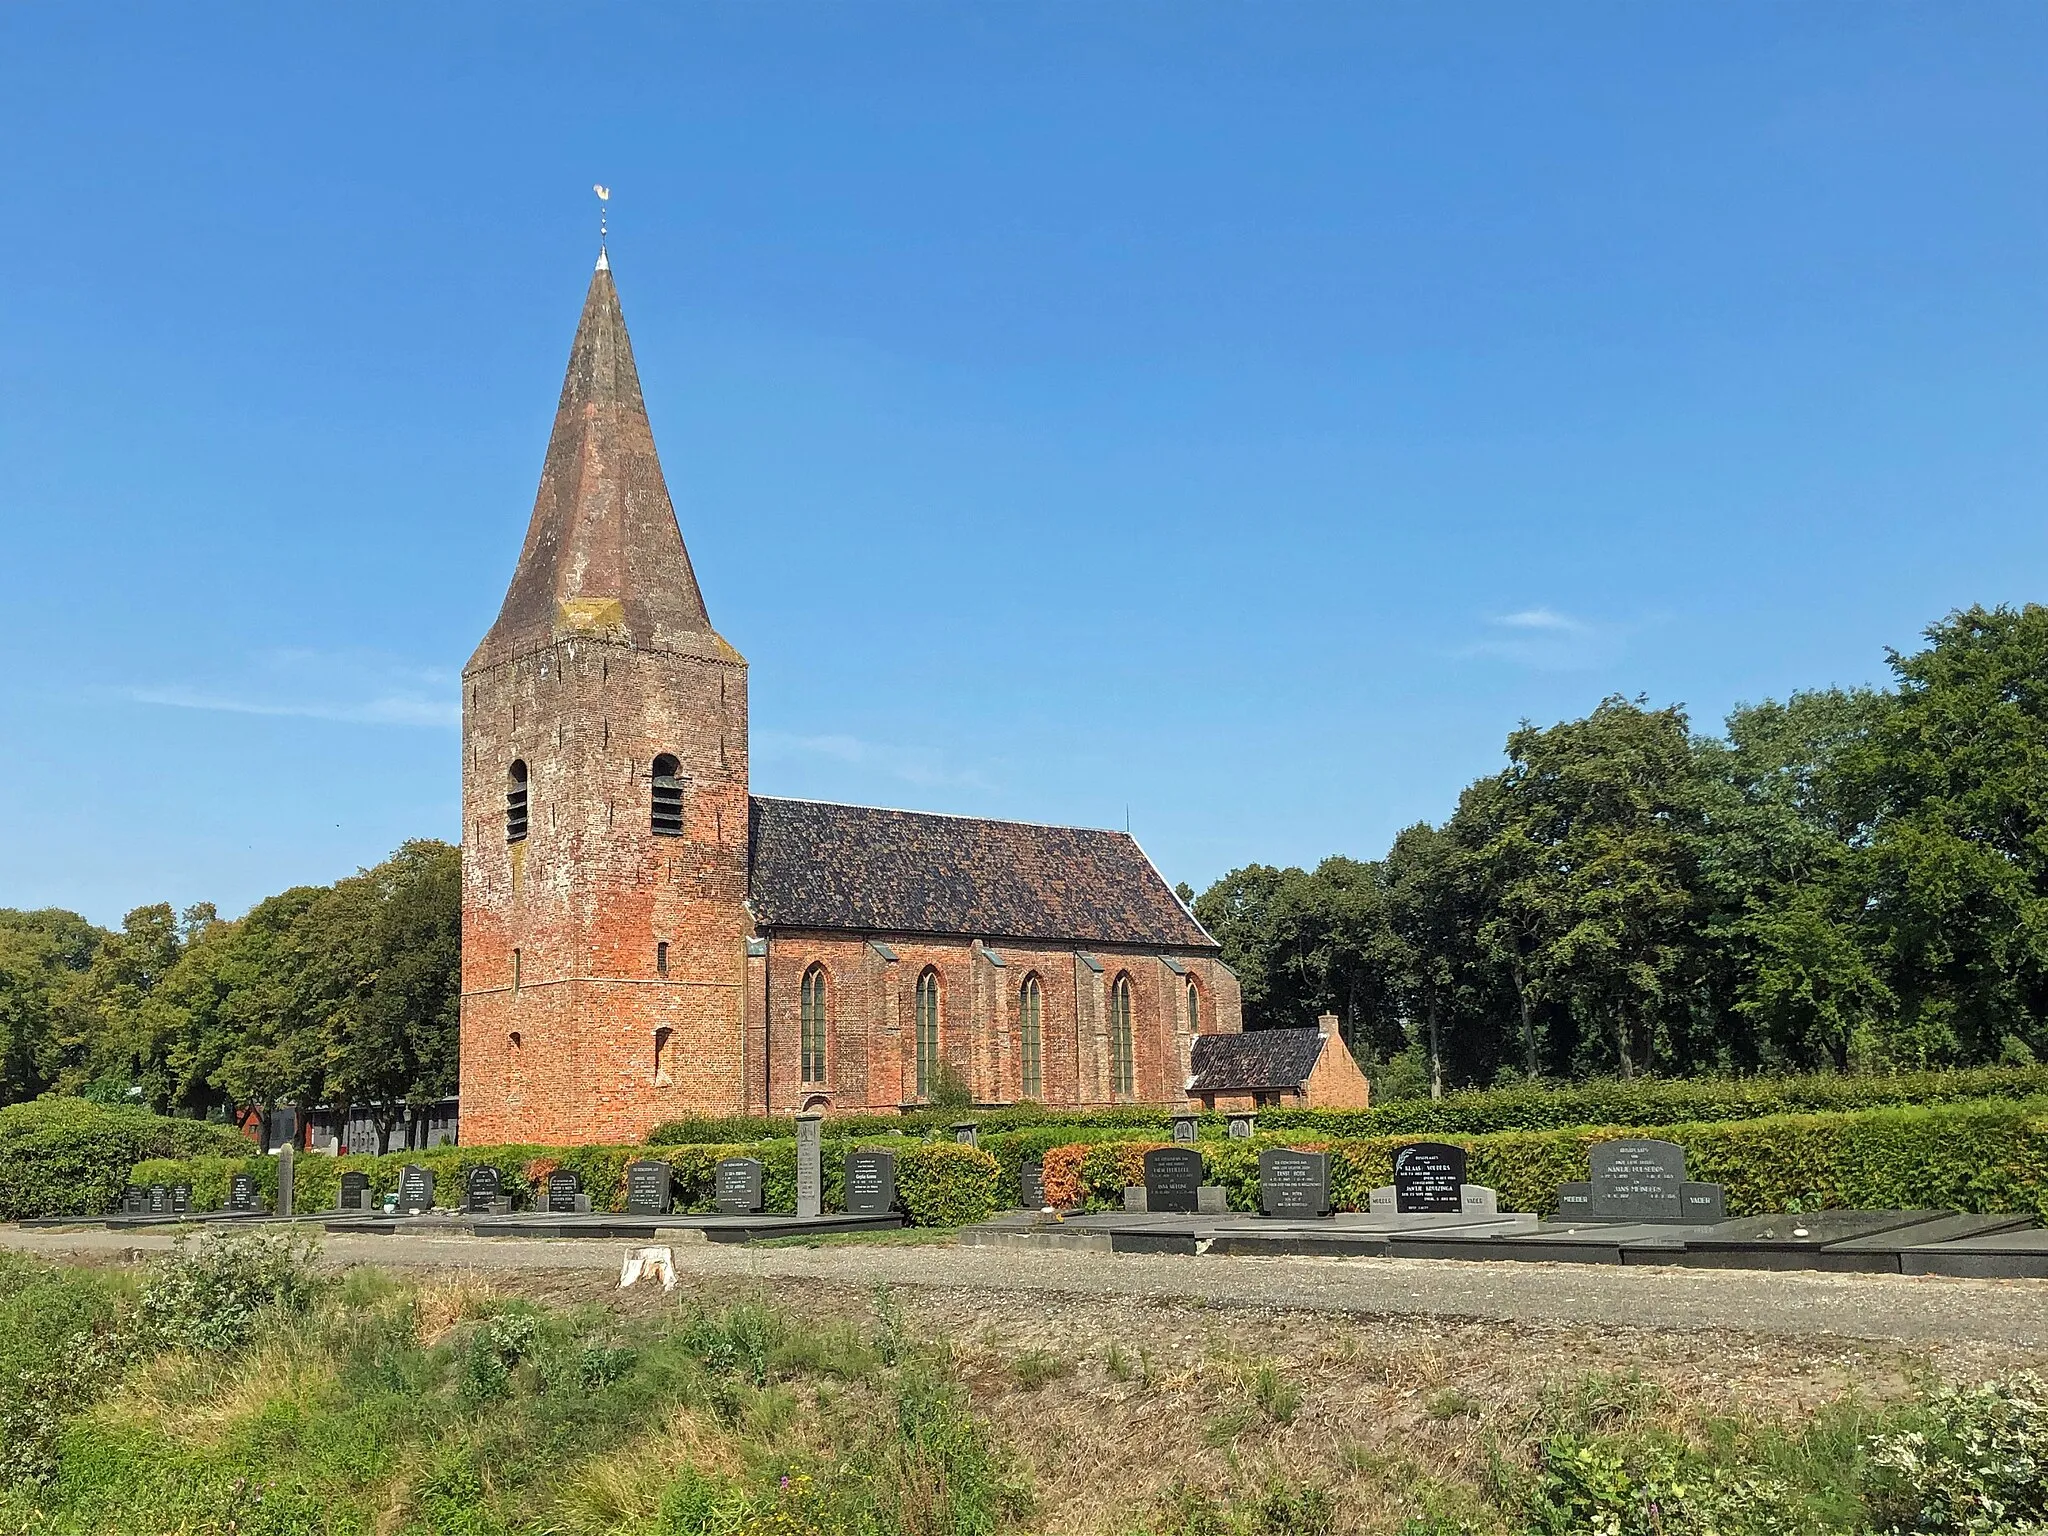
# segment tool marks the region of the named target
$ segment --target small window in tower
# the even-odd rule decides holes
[[[522,950],[515,947],[512,952],[512,989],[517,993],[521,984],[522,962]]]
[[[659,976],[666,977],[669,972],[669,941],[658,941],[656,947],[656,971]]]
[[[508,771],[506,802],[506,835],[508,843],[515,843],[525,840],[528,834],[529,816],[529,778],[527,764],[522,760],[514,760]]]
[[[654,760],[652,768],[652,796],[651,829],[656,835],[681,836],[683,832],[683,779],[679,760],[672,755],[664,754]]]
[[[511,1031],[508,1036],[510,1048],[515,1051],[519,1050],[523,1045],[521,1033],[517,1031]]]
[[[653,1081],[655,1086],[672,1086],[672,1080],[670,1075],[667,1049],[671,1038],[671,1030],[667,1027],[660,1027],[654,1033],[654,1068]]]

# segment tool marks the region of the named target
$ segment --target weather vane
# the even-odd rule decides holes
[[[600,203],[600,242],[601,254],[605,254],[608,231],[607,226],[608,201],[611,194],[609,188],[600,184],[592,187]]]

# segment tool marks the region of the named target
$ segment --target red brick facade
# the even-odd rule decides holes
[[[585,303],[529,532],[504,609],[463,676],[463,879],[461,1130],[465,1142],[633,1140],[664,1119],[685,1115],[894,1108],[918,1100],[917,982],[928,970],[937,978],[937,1053],[983,1102],[1185,1102],[1191,1034],[1240,1030],[1239,988],[1209,939],[1177,904],[1146,928],[1169,942],[1119,943],[1076,930],[1032,938],[774,926],[751,903],[746,662],[710,626],[669,503],[609,271],[601,264]],[[1158,902],[1165,885],[1132,843],[1110,834],[1070,834],[1094,840],[1118,900]],[[1029,977],[1039,996],[1038,1082],[1027,1083],[1021,1001]],[[657,825],[656,763],[663,758],[680,804],[679,824]],[[940,900],[963,889],[955,869],[920,914],[996,910]],[[805,1070],[803,985],[814,966],[813,1018],[822,1029]],[[1128,997],[1130,1086],[1114,1082],[1124,997]],[[784,842],[781,877],[801,886],[809,865]],[[988,829],[1029,844],[1031,828],[961,822]],[[523,790],[523,836],[509,796]]]

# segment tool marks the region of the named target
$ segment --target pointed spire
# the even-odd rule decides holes
[[[663,478],[614,281],[602,250],[582,309],[525,543],[500,614],[471,665],[500,660],[570,634],[594,635],[646,649],[701,651],[707,642],[723,650],[710,624]]]

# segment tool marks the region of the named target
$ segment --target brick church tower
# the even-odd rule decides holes
[[[613,278],[601,254],[581,312],[529,528],[502,611],[463,672],[463,919],[460,1063],[463,1141],[564,1143],[636,1139],[662,1118],[743,1107],[749,827],[746,661],[713,630],[665,487]]]

